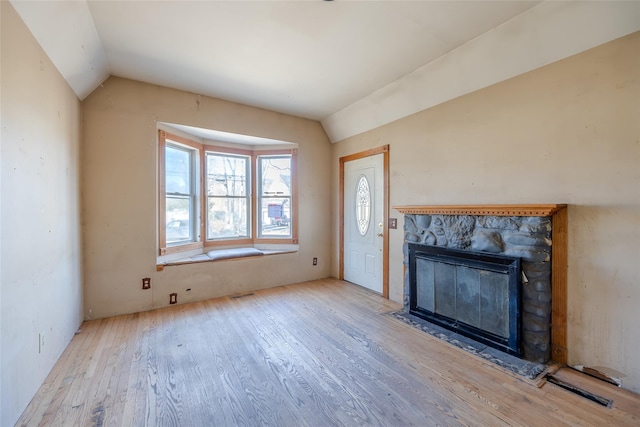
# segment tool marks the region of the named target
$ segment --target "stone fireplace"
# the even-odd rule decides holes
[[[446,267],[439,275],[446,278],[448,274],[455,278],[455,269],[465,276],[462,288],[468,294],[470,287],[477,293],[481,287],[469,283],[469,270],[464,264],[465,256],[473,264],[475,259],[493,256],[518,260],[517,292],[509,295],[502,290],[498,293],[489,289],[490,299],[480,294],[470,297],[479,300],[498,300],[483,310],[501,310],[517,303],[517,312],[513,310],[502,313],[486,313],[481,315],[489,319],[510,318],[512,330],[506,334],[513,346],[504,350],[528,360],[541,363],[551,360],[566,364],[566,205],[501,205],[497,206],[403,206],[394,208],[404,214],[404,303],[406,311],[447,327],[446,323],[462,325],[462,334],[469,336],[465,331],[481,324],[469,326],[468,318],[480,315],[471,313],[475,309],[467,302],[459,302],[458,320],[451,317],[455,312],[446,301],[440,304],[442,313],[431,313],[434,295],[444,301],[447,286],[437,285],[444,290],[433,293],[433,279],[425,280],[414,276],[434,273],[429,258],[439,259],[427,255],[419,264],[424,266],[416,269],[415,252],[423,248],[425,253],[435,252],[450,252],[462,254],[461,261],[446,261],[457,266],[448,273]],[[473,338],[485,343],[485,336],[492,336],[494,327],[489,326],[486,333],[481,330]],[[426,309],[417,303],[416,289],[429,289],[422,292],[433,296],[420,296]],[[500,286],[501,279],[497,276],[492,280]],[[456,301],[455,290],[448,292]],[[417,281],[426,285],[415,286]],[[488,343],[497,348],[501,346]]]

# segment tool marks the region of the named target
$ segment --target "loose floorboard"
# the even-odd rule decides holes
[[[640,397],[572,371],[558,375],[615,400],[609,409],[548,382],[539,387],[385,314],[401,307],[363,288],[333,278],[258,291],[239,298],[219,298],[141,313],[85,322],[17,423],[21,426],[329,426],[606,426],[640,426]]]

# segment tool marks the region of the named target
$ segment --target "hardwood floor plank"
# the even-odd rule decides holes
[[[267,310],[251,310],[254,318],[253,326],[259,330],[263,339],[269,341],[268,348],[279,362],[282,369],[283,377],[282,384],[289,377],[295,378],[295,382],[290,383],[289,396],[293,398],[297,405],[307,411],[311,410],[316,413],[312,425],[317,425],[321,422],[335,424],[340,417],[349,417],[348,412],[343,409],[343,403],[348,396],[320,362],[316,353],[284,326],[281,318],[293,315],[289,310],[283,311],[282,308],[274,305]],[[276,294],[275,298],[280,298]]]
[[[614,408],[603,407],[554,385],[524,381],[494,365],[387,315],[402,306],[367,290],[338,280],[326,279],[258,291],[240,298],[226,297],[84,323],[16,425],[33,426],[234,426],[238,425],[317,426],[432,426],[482,426],[640,425],[640,397],[630,392],[615,393]],[[603,392],[599,380],[582,376],[575,378],[576,383]]]
[[[329,310],[336,315],[336,319],[331,321],[327,330],[333,334],[337,331],[341,331],[343,339],[338,342],[333,342],[332,346],[342,349],[351,349],[354,345],[364,347],[357,353],[373,355],[372,348],[376,349],[378,355],[382,354],[378,345],[371,345],[373,336],[357,336],[357,332],[349,322],[365,322],[378,334],[377,322],[384,319],[377,314],[371,317],[363,316],[359,313],[354,316],[353,306],[350,304],[342,309]],[[434,417],[439,417],[439,422],[447,423],[454,421],[458,424],[466,424],[457,418],[457,415],[450,411],[451,406],[448,398],[444,397],[436,391],[428,391],[422,386],[408,388],[408,384],[403,384],[402,393],[408,396],[417,397],[412,403],[427,409],[431,406],[429,421],[435,422]],[[409,378],[413,377],[411,371],[407,371],[405,367],[399,366],[400,375]],[[371,360],[360,360],[356,362],[356,366],[366,366],[371,364]],[[338,361],[336,365],[341,366],[345,364],[349,365],[350,359],[345,361]],[[383,368],[392,358],[385,357],[385,361],[379,365]],[[425,419],[417,419],[416,423],[424,423]],[[396,365],[392,361],[389,365]],[[472,412],[467,415],[471,416]]]
[[[79,357],[74,349],[83,345],[84,337],[77,334],[65,350],[48,376],[48,380],[40,388],[32,400],[32,402],[26,409],[22,417],[28,419],[44,419],[48,409],[51,405],[55,406],[54,401],[65,394],[60,390],[72,382],[67,375],[69,366],[73,365]]]
[[[254,327],[261,331],[262,337],[277,337],[277,341],[268,347],[272,350],[283,364],[286,375],[295,378],[299,391],[296,393],[290,392],[291,397],[298,401],[298,405],[306,408],[315,407],[314,411],[320,410],[320,419],[315,415],[315,422],[311,425],[317,425],[321,421],[334,425],[340,417],[350,418],[354,416],[344,412],[339,402],[344,402],[350,398],[330,374],[329,376],[325,367],[319,362],[317,353],[308,348],[304,343],[283,326],[280,314],[287,316],[293,314],[289,311],[272,310],[279,307],[271,306],[270,312],[263,318],[257,319],[254,323]],[[254,315],[259,316],[263,310],[254,310]],[[264,330],[265,326],[270,328]]]
[[[386,402],[391,394],[387,389],[384,393],[379,390],[381,370],[385,370],[384,364],[370,364],[376,360],[363,360],[356,354],[349,349],[354,335],[348,336],[344,339],[333,337],[322,332],[322,328],[305,328],[297,331],[290,323],[286,328],[305,337],[307,341],[314,343],[316,347],[311,350],[317,354],[318,360],[326,370],[333,372],[344,388],[348,388],[348,393],[354,402],[367,402],[372,404],[364,407],[360,405],[361,412],[360,416],[364,422],[370,423],[379,417],[378,410],[381,406],[380,395]],[[392,414],[397,417],[406,412],[413,412],[413,407],[400,400],[391,400],[398,404]],[[338,347],[344,350],[333,357],[322,350],[329,347]],[[342,366],[348,366],[349,370],[355,367],[362,375],[350,376]],[[296,313],[296,321],[308,313],[297,313],[289,306],[287,312]],[[335,320],[330,320],[332,316],[325,316],[322,320],[325,324],[329,323],[333,326]],[[318,318],[314,317],[309,322],[320,323]],[[405,421],[398,418],[398,422]],[[362,382],[357,381],[362,378]]]

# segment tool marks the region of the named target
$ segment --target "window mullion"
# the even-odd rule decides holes
[[[206,205],[207,207],[206,200],[207,195],[206,190],[206,179],[205,156],[204,146],[199,146],[198,151],[199,168],[198,179],[199,185],[197,197],[199,201],[199,237],[198,241],[202,244],[206,239]]]
[[[255,244],[255,240],[258,236],[258,231],[257,227],[258,219],[258,194],[261,189],[257,185],[257,156],[252,154],[250,162],[251,185],[249,191],[250,202],[251,208],[251,239]]]
[[[166,167],[165,162],[165,150],[166,142],[165,137],[166,135],[164,131],[160,130],[158,132],[158,225],[158,230],[159,256],[165,255],[167,246],[166,241],[166,181],[165,171]]]

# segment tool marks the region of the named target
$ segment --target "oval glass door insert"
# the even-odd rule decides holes
[[[368,230],[371,218],[371,196],[370,187],[366,176],[361,175],[358,180],[356,187],[355,202],[355,215],[357,227],[360,235],[364,236]]]

